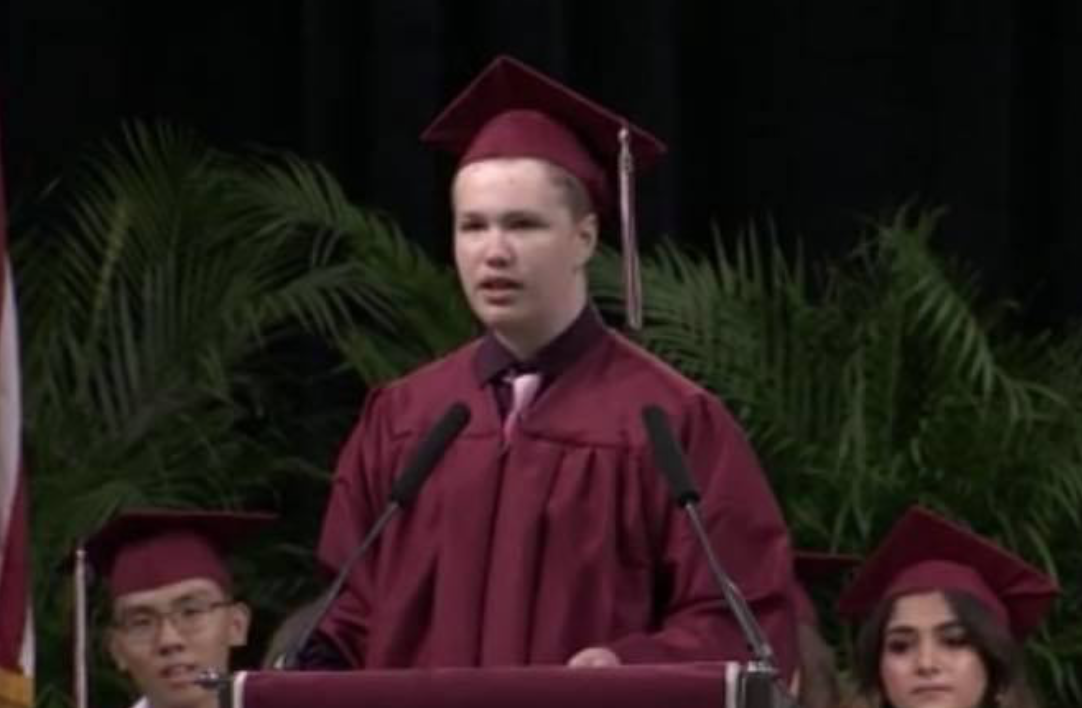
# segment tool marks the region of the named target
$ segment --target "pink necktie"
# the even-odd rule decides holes
[[[512,389],[512,397],[511,408],[504,422],[503,429],[504,439],[508,440],[522,417],[537,394],[541,381],[541,375],[535,372],[520,374],[510,378]]]

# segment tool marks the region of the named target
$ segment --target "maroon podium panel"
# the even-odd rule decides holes
[[[562,666],[380,670],[345,672],[251,672],[238,674],[234,682],[234,708],[646,708],[724,708],[726,701],[726,663],[630,666],[573,670]]]

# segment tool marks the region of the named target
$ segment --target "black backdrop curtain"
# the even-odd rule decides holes
[[[257,144],[285,148],[325,163],[343,182],[353,198],[391,213],[412,236],[441,254],[447,253],[446,186],[450,165],[418,144],[417,135],[448,99],[498,52],[512,53],[621,112],[668,140],[671,155],[640,187],[644,236],[669,233],[689,242],[708,239],[712,223],[727,233],[753,219],[772,218],[785,238],[801,237],[810,253],[835,253],[851,245],[863,216],[876,216],[909,200],[949,207],[940,236],[943,249],[978,266],[989,291],[1022,299],[1031,325],[1059,324],[1082,312],[1082,288],[1073,272],[1082,250],[1082,2],[1051,0],[757,0],[753,2],[509,0],[284,0],[277,2],[120,2],[116,0],[4,0],[1,90],[5,167],[14,200],[44,184],[83,143],[114,131],[124,117],[165,117],[193,126],[223,148]]]

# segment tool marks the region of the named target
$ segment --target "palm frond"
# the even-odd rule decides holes
[[[666,242],[643,263],[647,324],[639,340],[723,397],[748,429],[801,546],[866,552],[908,505],[918,502],[967,522],[1058,576],[1068,593],[1080,593],[1082,558],[1076,542],[1082,527],[1082,343],[1078,336],[1021,336],[1003,323],[1013,304],[983,299],[977,280],[933,251],[933,238],[941,213],[904,208],[874,227],[848,259],[809,268],[800,252],[785,253],[769,230],[764,235],[751,228],[728,241],[714,234],[715,251],[705,255]],[[1064,705],[1078,703],[1079,671],[1054,655],[1037,650],[1036,670]],[[619,305],[619,264],[610,254],[603,255],[592,281],[605,308]],[[1078,621],[1058,613],[1044,641],[1059,648],[1077,647]]]
[[[113,141],[89,151],[38,205],[39,220],[24,220],[25,232],[13,234],[20,301],[24,322],[27,454],[32,463],[31,482],[39,600],[43,609],[60,602],[65,590],[57,563],[85,534],[121,508],[136,505],[233,508],[276,498],[279,487],[319,489],[327,483],[326,461],[321,475],[283,453],[301,441],[270,429],[267,406],[285,407],[272,397],[286,394],[265,365],[274,347],[299,344],[333,349],[370,330],[383,337],[403,321],[398,295],[386,273],[389,263],[438,279],[444,275],[414,251],[385,220],[348,203],[325,170],[289,157],[240,159],[207,146],[190,131],[163,124],[131,124]],[[63,619],[45,610],[39,636],[44,648],[61,640]]]

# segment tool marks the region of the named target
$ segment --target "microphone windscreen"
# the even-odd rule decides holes
[[[681,448],[673,432],[666,413],[657,405],[648,405],[642,409],[642,420],[652,447],[655,462],[668,483],[672,495],[679,505],[683,506],[691,502],[696,502],[701,498],[694,485]]]
[[[401,506],[406,506],[412,501],[425,481],[454,439],[458,436],[468,423],[471,416],[470,409],[463,402],[455,402],[446,411],[420,442],[402,472],[393,485],[390,495],[391,501]]]

